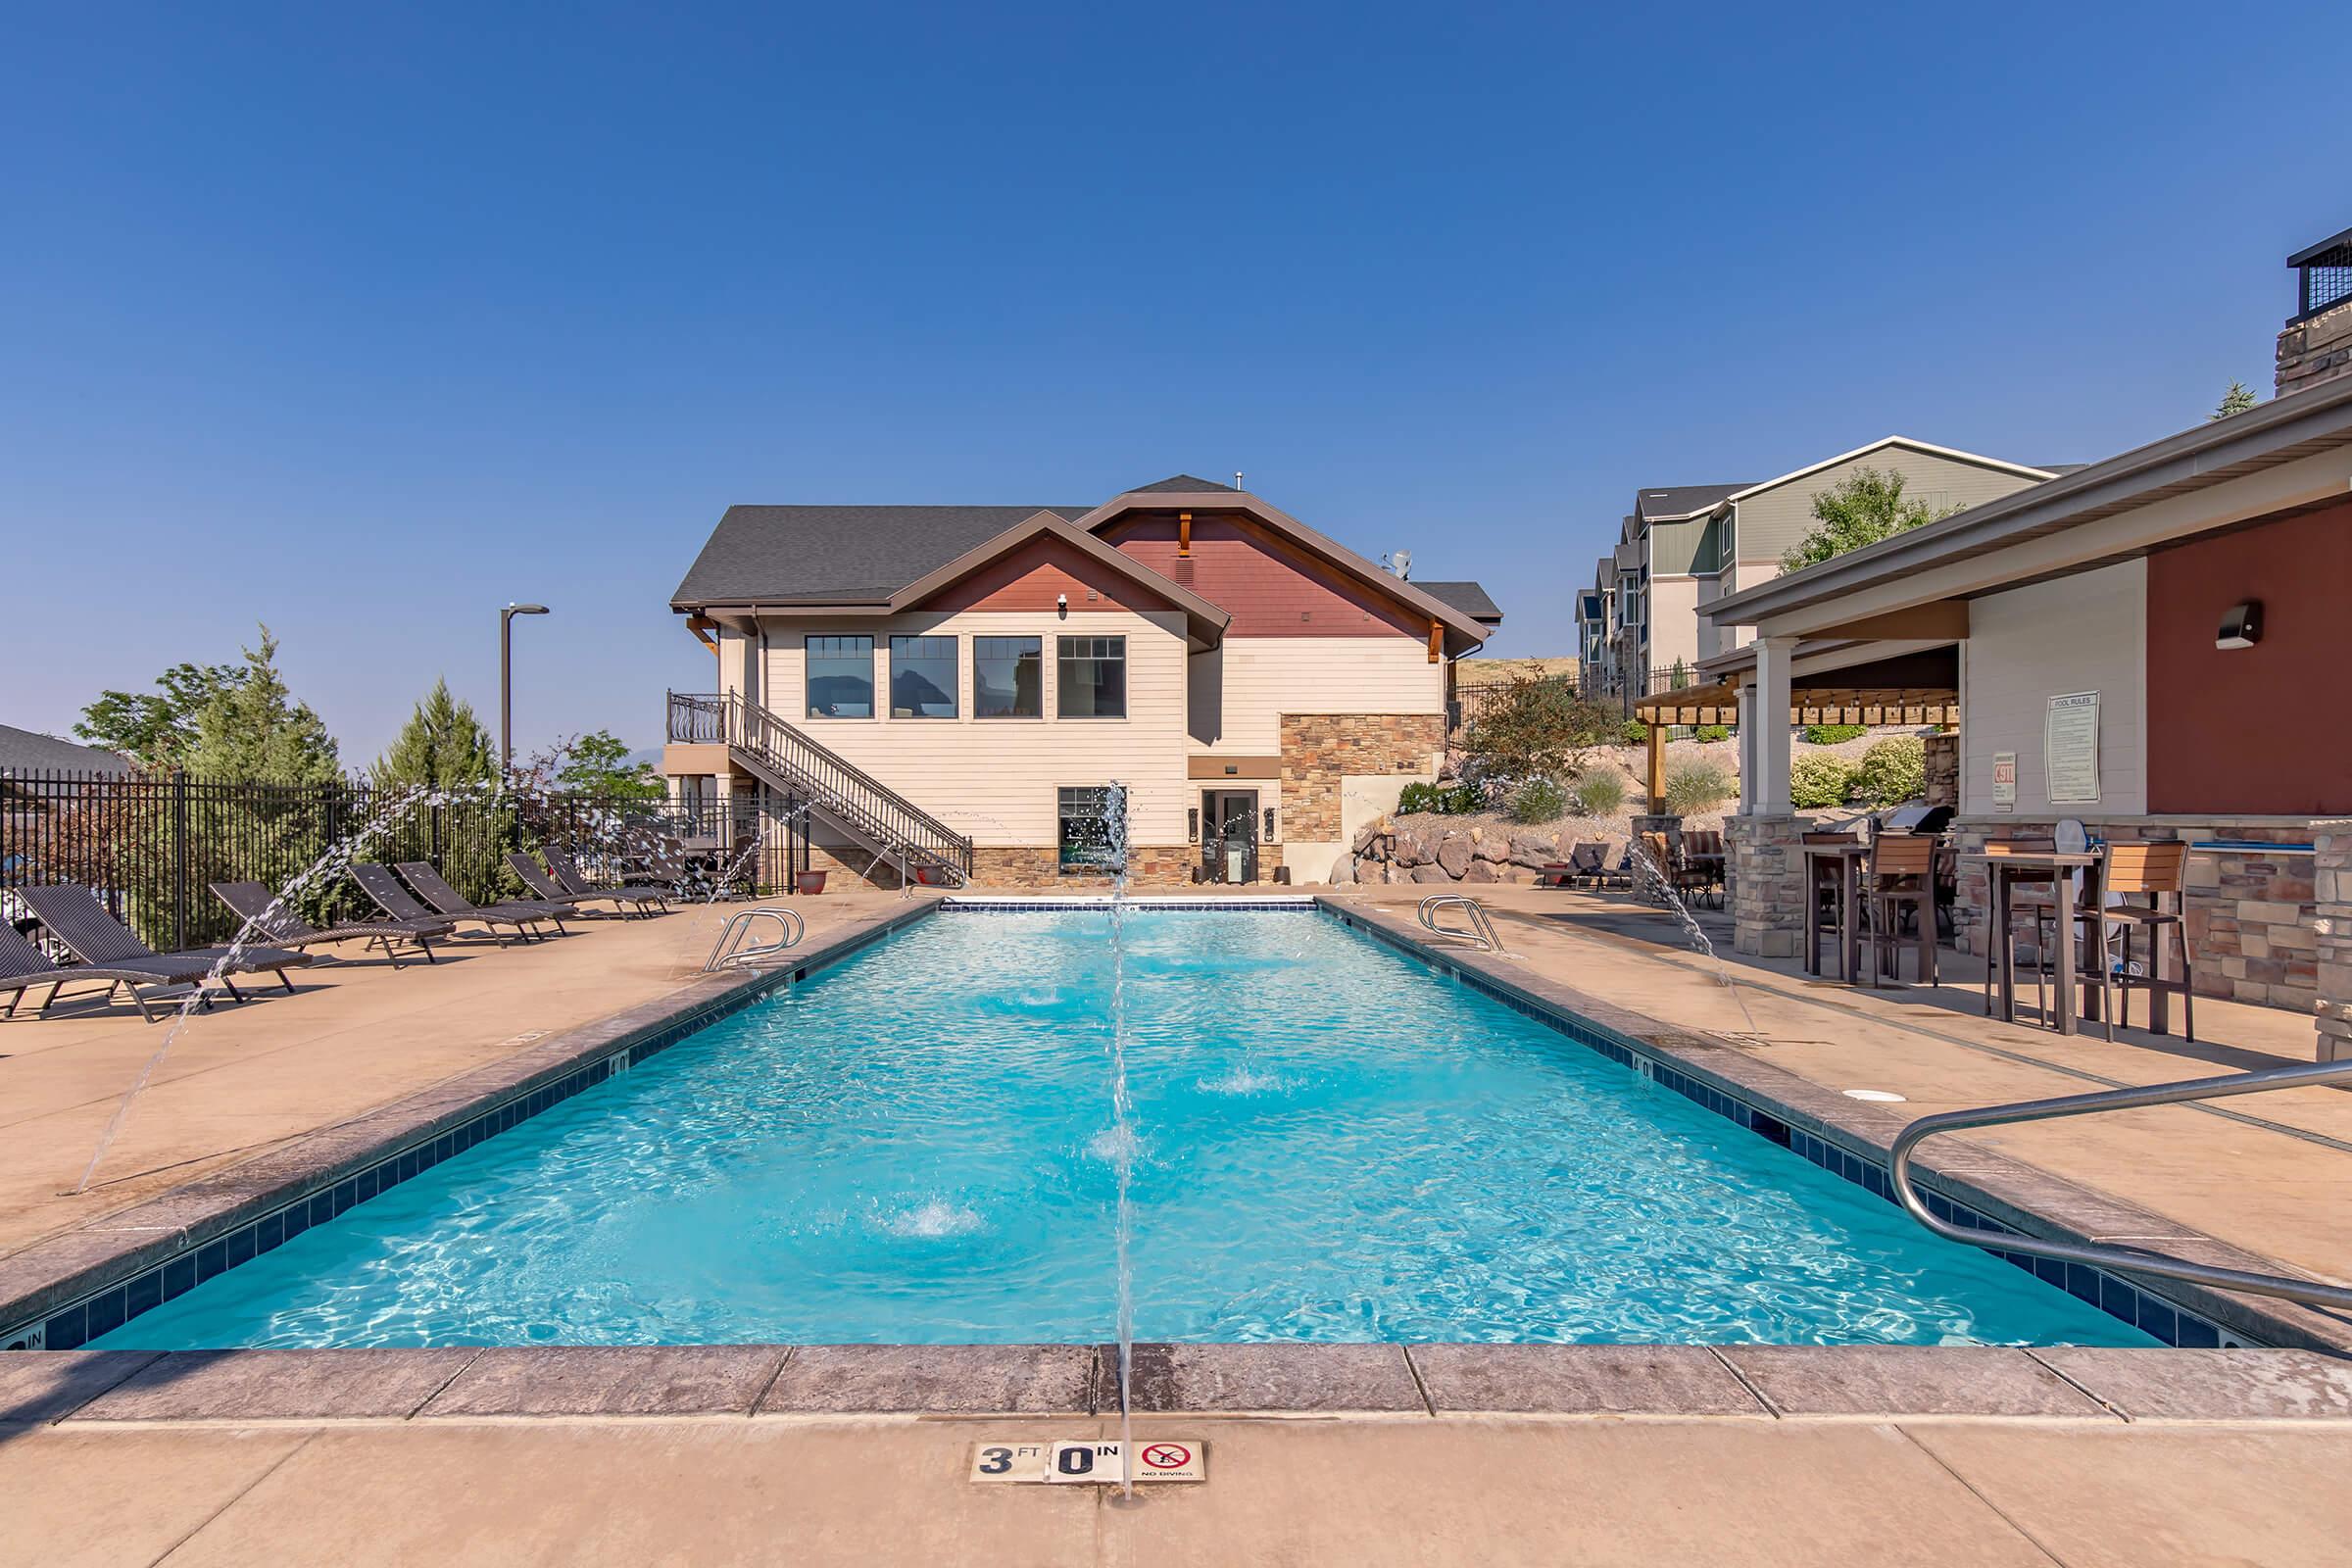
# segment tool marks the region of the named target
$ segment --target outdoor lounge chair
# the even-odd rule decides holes
[[[111,1001],[117,988],[126,988],[147,1022],[173,1010],[168,1006],[159,1014],[153,1004],[182,1000],[190,991],[188,984],[162,979],[153,972],[87,965],[58,965],[11,923],[0,919],[0,990],[9,993],[9,1003],[0,1017],[14,1017],[26,990],[45,982],[51,989],[33,1016],[45,1016],[65,986],[78,982],[106,982],[106,1001]]]
[[[503,944],[518,939],[528,943],[537,933],[537,924],[544,916],[528,912],[486,908],[463,915],[438,914],[419,901],[382,863],[354,861],[350,870],[355,882],[386,915],[397,921],[444,919],[456,922],[469,920],[479,923]],[[512,928],[513,936],[500,928]]]
[[[562,922],[564,915],[578,916],[577,905],[564,901],[523,900],[503,900],[488,906],[475,906],[450,885],[428,861],[396,862],[395,868],[423,901],[444,915],[466,916],[504,914],[553,922],[560,934],[567,934]]]
[[[322,929],[310,925],[289,909],[273,907],[275,897],[262,882],[211,883],[212,892],[258,935],[278,946],[298,950],[312,946],[364,939],[371,946],[381,946],[393,968],[400,967],[395,943],[413,946],[431,963],[435,960],[427,938],[452,935],[455,924],[445,917],[410,920],[345,923]]]
[[[661,839],[661,850],[649,862],[649,870],[631,873],[621,879],[621,887],[590,882],[568,850],[552,843],[540,851],[564,898],[633,898],[641,903],[658,903],[665,913],[670,906],[670,887],[681,881],[674,873],[666,885],[652,868],[668,859],[672,872],[683,872],[678,839]]]
[[[216,969],[221,970],[217,982],[236,1002],[245,1000],[227,977],[228,972],[272,972],[290,994],[294,989],[283,970],[312,962],[312,956],[265,946],[246,946],[224,964],[232,950],[221,946],[164,955],[147,948],[129,929],[114,918],[87,888],[63,883],[14,890],[45,927],[84,964],[143,974],[167,982],[199,982],[213,977]]]
[[[646,912],[649,906],[664,913],[668,907],[667,890],[656,885],[594,886],[585,880],[568,852],[551,845],[541,851],[547,864],[544,871],[525,855],[511,855],[508,859],[533,893],[544,899],[612,900],[617,912]]]

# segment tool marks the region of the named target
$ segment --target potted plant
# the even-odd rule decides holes
[[[805,896],[820,895],[824,890],[828,872],[822,869],[799,870],[795,875],[796,892]]]

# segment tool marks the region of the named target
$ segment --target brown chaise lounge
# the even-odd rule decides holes
[[[183,999],[190,989],[185,983],[163,980],[152,972],[86,965],[59,965],[8,921],[0,919],[0,990],[10,994],[7,1007],[0,1011],[0,1017],[14,1017],[27,988],[46,983],[51,989],[33,1016],[45,1016],[65,986],[78,982],[106,982],[105,1001],[111,1002],[117,988],[126,988],[144,1019],[151,1022],[159,1015],[152,1004]]]
[[[659,891],[651,889],[570,889],[522,852],[514,852],[505,857],[510,866],[533,894],[544,900],[570,902],[593,900],[611,900],[613,906],[612,913],[626,918],[648,913],[647,905],[660,902]]]
[[[211,883],[212,892],[259,936],[278,946],[298,950],[324,944],[364,939],[370,946],[381,946],[392,967],[400,967],[395,943],[414,947],[430,962],[436,961],[428,938],[450,936],[455,930],[453,921],[439,916],[423,919],[345,923],[321,929],[311,925],[287,908],[275,907],[276,899],[263,882]]]
[[[354,862],[350,870],[355,882],[386,915],[397,921],[421,921],[443,919],[458,922],[472,920],[484,926],[502,945],[516,938],[526,943],[533,939],[540,916],[523,912],[484,909],[461,916],[438,914],[421,903],[381,862]],[[501,927],[513,928],[512,938]]]
[[[450,885],[428,861],[396,862],[394,867],[423,901],[443,915],[469,917],[495,913],[553,922],[560,934],[567,934],[562,922],[564,915],[578,916],[576,905],[564,901],[527,900],[502,900],[488,906],[475,906]]]
[[[144,974],[164,982],[195,982],[211,979],[219,968],[218,984],[236,1002],[245,1000],[226,976],[230,972],[272,972],[290,994],[294,989],[283,970],[313,962],[312,956],[266,946],[248,946],[236,951],[232,961],[223,963],[233,950],[223,946],[157,955],[111,915],[89,890],[70,883],[14,889],[49,932],[85,964]]]
[[[641,904],[652,902],[667,912],[670,889],[660,881],[651,870],[638,874],[644,877],[644,881],[601,886],[588,882],[568,849],[549,844],[542,852],[548,867],[563,896],[575,898],[598,897],[627,898]],[[667,858],[675,866],[678,854],[678,840],[665,837],[658,860]]]

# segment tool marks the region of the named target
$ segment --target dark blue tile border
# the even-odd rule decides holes
[[[1853,1151],[1821,1136],[1788,1126],[1777,1114],[1716,1088],[1651,1055],[1631,1039],[1592,1021],[1542,1004],[1445,961],[1443,957],[1375,923],[1327,906],[1327,912],[1352,930],[1377,939],[1444,975],[1544,1025],[1886,1200],[1897,1202],[1888,1170],[1873,1153]],[[2251,1346],[2251,1341],[2125,1279],[2083,1265],[2063,1263],[1990,1247],[1985,1250],[2169,1345],[2181,1347]],[[1934,1216],[1960,1227],[2005,1235],[2024,1234],[1931,1188],[1915,1168],[1914,1180]]]
[[[794,969],[771,971],[760,980],[669,1020],[651,1032],[616,1042],[609,1053],[545,1085],[485,1106],[464,1123],[388,1153],[360,1170],[98,1291],[73,1304],[0,1335],[0,1350],[75,1348],[127,1321],[343,1212],[666,1050],[708,1026],[759,1003],[782,987],[841,961],[911,923],[904,919],[862,931]]]

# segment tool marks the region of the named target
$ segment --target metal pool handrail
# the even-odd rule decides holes
[[[1982,1248],[2285,1298],[2316,1306],[2352,1308],[2352,1289],[2308,1280],[2224,1268],[2135,1249],[2056,1241],[1970,1229],[1935,1217],[1911,1184],[1909,1166],[1915,1148],[1928,1137],[1964,1129],[2023,1123],[2103,1111],[2225,1098],[2301,1086],[2352,1086],[2352,1060],[2327,1062],[2040,1100],[1929,1115],[1909,1124],[1894,1140],[1890,1152],[1890,1183],[1900,1202],[1913,1218],[1939,1236]]]
[[[760,959],[785,951],[796,945],[805,934],[805,924],[798,911],[772,906],[760,906],[732,912],[725,922],[703,967],[703,972],[710,973],[726,967],[746,968]],[[782,937],[777,941],[740,949],[733,947],[748,932],[752,921],[763,917],[774,920],[782,927]]]
[[[1486,951],[1502,953],[1500,942],[1483,907],[1473,899],[1459,893],[1440,893],[1426,896],[1418,906],[1418,917],[1421,924],[1434,934],[1479,943]],[[1447,907],[1459,907],[1466,911],[1471,923],[1469,930],[1442,927],[1435,919],[1436,910]]]

